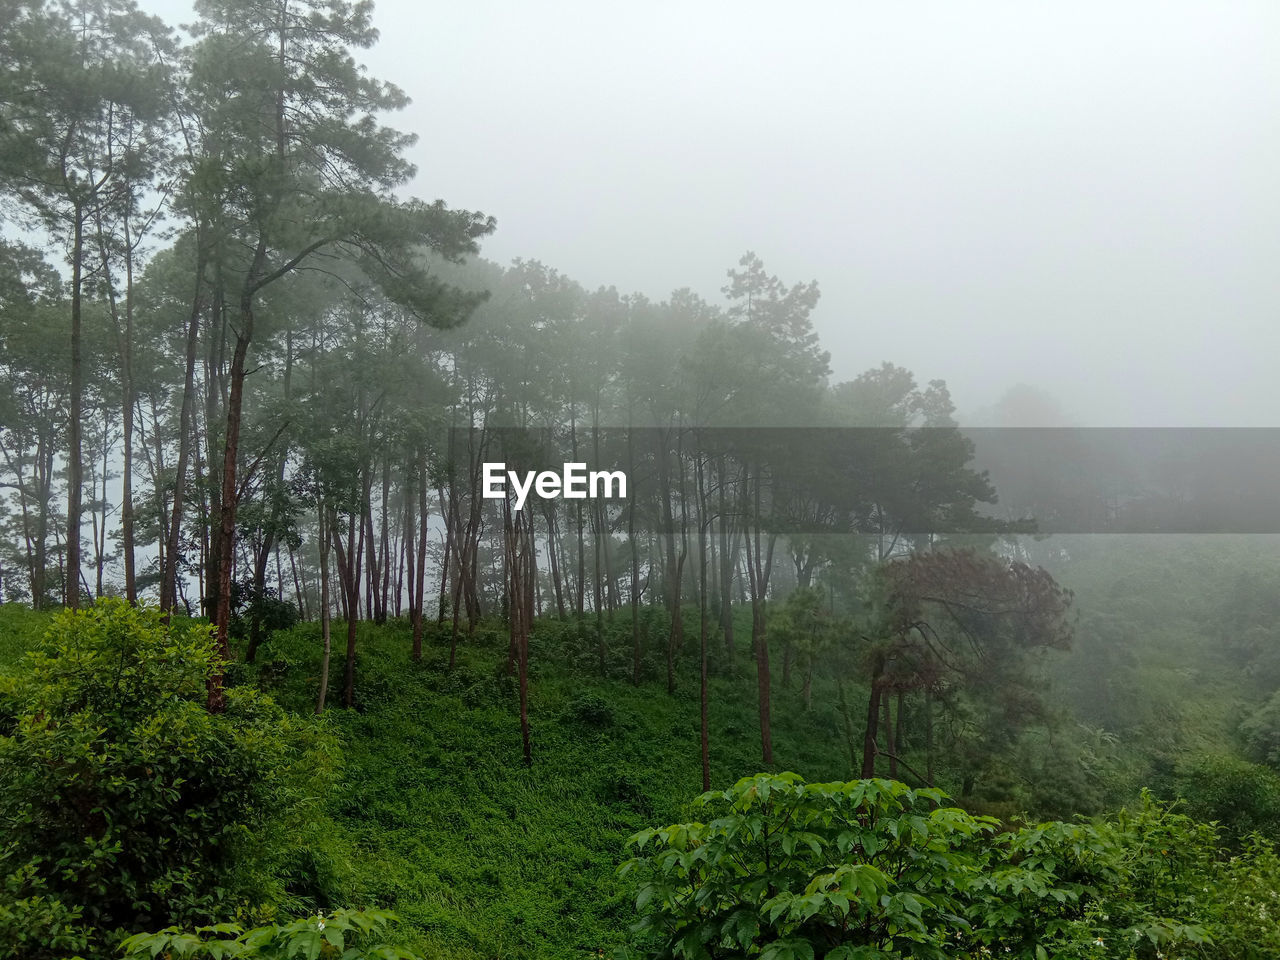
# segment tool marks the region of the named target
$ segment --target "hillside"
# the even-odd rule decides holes
[[[501,672],[507,637],[498,624],[486,625],[460,651],[454,671],[447,671],[447,638],[430,637],[421,664],[410,662],[407,624],[360,624],[356,709],[329,708],[321,722],[341,743],[340,777],[317,806],[319,844],[290,865],[291,892],[329,906],[370,903],[395,909],[404,923],[397,935],[430,958],[581,957],[618,946],[634,917],[632,888],[615,877],[627,837],[644,827],[687,819],[688,801],[699,793],[697,676],[690,670],[670,696],[653,665],[652,678],[637,689],[625,678],[593,675],[594,637],[578,641],[567,624],[540,620],[531,637],[531,714],[535,763],[523,766],[514,682]],[[838,712],[821,696],[806,714],[797,688],[776,691],[775,766],[816,780],[853,777]],[[751,664],[741,655],[740,673],[712,677],[711,747],[713,786],[720,788],[761,769]],[[257,666],[238,665],[238,682],[257,682],[291,710],[305,716],[313,709],[320,642],[318,624],[304,624],[272,636],[259,652]],[[0,629],[0,655],[8,667],[48,618],[6,604]],[[338,703],[340,672],[332,678],[331,703]]]

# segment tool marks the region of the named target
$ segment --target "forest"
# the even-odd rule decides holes
[[[480,256],[494,217],[414,197],[413,136],[383,124],[409,97],[359,64],[378,37],[368,0],[201,0],[180,32],[126,0],[0,0],[0,958],[13,960],[572,957],[857,960],[1007,956],[1021,960],[1267,960],[1280,954],[1280,573],[1269,437],[1089,436],[1064,421],[1027,423],[1039,393],[1013,390],[991,414],[994,431],[964,428],[941,370],[918,373],[879,359],[841,380],[815,326],[819,281],[778,277],[753,251],[659,300],[606,285],[591,289],[535,258],[497,264]],[[530,495],[533,470],[572,474],[571,465],[626,478],[604,496]],[[485,496],[496,463],[517,481]]]

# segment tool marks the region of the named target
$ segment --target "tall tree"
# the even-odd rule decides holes
[[[120,188],[137,182],[139,157],[132,149],[137,128],[163,112],[166,71],[156,52],[169,46],[168,30],[158,19],[140,14],[132,0],[65,0],[50,5],[22,1],[7,9],[5,52],[12,58],[0,76],[0,187],[24,204],[27,222],[50,232],[64,247],[70,269],[70,371],[67,413],[67,535],[64,599],[68,606],[78,607],[81,582],[81,519],[83,504],[84,363],[82,353],[83,302],[91,249],[93,225],[108,203],[119,205]]]
[[[200,0],[191,80],[203,139],[188,187],[191,205],[209,220],[216,239],[215,257],[229,285],[231,354],[221,469],[216,623],[219,647],[226,658],[238,503],[237,473],[245,381],[260,297],[273,284],[297,270],[346,261],[361,283],[371,283],[427,321],[444,327],[460,321],[477,301],[436,280],[420,259],[424,249],[455,259],[475,250],[477,239],[493,229],[493,220],[467,211],[449,211],[442,202],[398,201],[394,194],[415,172],[402,154],[415,138],[378,125],[377,113],[403,107],[408,100],[399,89],[369,77],[351,55],[376,41],[370,3],[311,0]],[[221,707],[221,687],[210,690],[210,707]]]

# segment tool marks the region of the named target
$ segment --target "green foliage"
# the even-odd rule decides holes
[[[17,603],[0,603],[0,670],[12,670],[23,655],[34,647],[48,626],[49,620],[48,615],[36,611],[25,605]]]
[[[936,790],[915,791],[898,782],[879,779],[810,785],[794,774],[762,775],[743,779],[727,791],[704,794],[694,806],[707,812],[711,820],[643,831],[631,839],[638,856],[621,869],[641,877],[636,909],[646,911],[638,929],[656,945],[652,955],[691,958],[754,956],[775,960],[819,956],[853,958],[886,956],[943,957],[950,931],[964,927],[965,893],[978,877],[979,861],[972,849],[973,838],[995,831],[995,821],[941,805],[944,795]]]
[[[171,922],[195,922],[223,914],[228,904],[271,896],[270,866],[274,839],[298,799],[297,768],[309,766],[324,780],[323,754],[309,748],[307,736],[269,699],[246,687],[229,690],[225,714],[205,711],[206,685],[216,666],[215,648],[207,629],[194,625],[166,627],[157,611],[106,598],[89,610],[58,614],[38,646],[27,655],[9,700],[14,718],[11,734],[0,738],[0,819],[6,823],[6,845],[0,852],[0,876],[25,912],[0,916],[1,956],[43,957],[15,946],[35,922],[45,924],[52,943],[56,932],[78,921],[94,931],[89,943],[100,947],[118,931],[145,929]]]
[[[589,694],[574,699],[566,708],[564,718],[568,722],[589,728],[605,728],[611,726],[615,720],[613,707],[605,699],[593,694]]]
[[[944,795],[881,779],[809,785],[792,773],[745,778],[728,791],[707,793],[695,803],[710,819],[642,831],[630,840],[636,854],[621,870],[639,879],[636,904],[643,917],[635,929],[638,955],[660,958],[838,958],[846,960],[1007,956],[1016,960],[1149,960],[1177,956],[1238,960],[1275,956],[1280,937],[1272,918],[1279,903],[1275,848],[1258,840],[1233,859],[1223,857],[1214,828],[1164,808],[1145,795],[1139,809],[1096,822],[1049,822],[995,833],[995,821],[943,806]]]
[[[1228,837],[1238,842],[1256,831],[1273,838],[1280,837],[1280,774],[1269,768],[1227,754],[1203,754],[1190,757],[1178,765],[1173,780],[1172,793],[1185,801],[1189,814],[1203,820],[1218,822]]]
[[[1259,708],[1241,724],[1241,732],[1245,737],[1249,754],[1255,760],[1280,771],[1280,690],[1277,690],[1265,704]]]
[[[129,938],[122,944],[124,960],[149,960],[162,954],[177,960],[318,960],[416,960],[417,955],[401,947],[372,942],[395,917],[386,911],[338,909],[327,915],[322,912],[288,922],[245,929],[237,923],[223,923],[199,927],[191,931],[172,926],[157,933],[139,934]]]
[[[617,852],[629,835],[653,822],[682,819],[699,787],[697,686],[683,675],[675,697],[648,685],[633,686],[625,669],[613,680],[598,677],[592,629],[580,636],[574,622],[543,619],[532,632],[531,716],[535,755],[533,767],[522,767],[515,683],[501,672],[508,638],[489,620],[459,645],[456,667],[449,673],[449,629],[427,625],[422,663],[409,662],[410,628],[405,622],[358,625],[359,710],[328,710],[330,727],[344,742],[345,771],[323,803],[332,823],[326,854],[343,873],[323,906],[371,903],[394,910],[401,919],[386,939],[415,948],[431,960],[493,960],[498,957],[583,958],[621,946],[633,915],[630,884],[616,877]],[[714,783],[727,785],[758,764],[753,674],[725,669],[712,676],[711,748]],[[807,776],[835,778],[849,769],[845,745],[821,734],[835,721],[825,686],[816,687],[813,711],[801,712],[798,691],[778,691],[775,752]],[[313,709],[320,639],[315,623],[274,634],[267,650],[290,664],[273,688],[282,705],[301,711]],[[610,650],[627,649],[631,639],[628,616],[604,625]],[[611,722],[604,724],[600,705],[607,705]]]
[[[48,885],[38,871],[38,861],[21,865],[0,877],[0,956],[7,958],[41,957],[54,950],[60,955],[86,951],[89,945],[90,931],[82,922],[82,908],[48,895]]]
[[[654,822],[716,821],[764,814],[758,795],[749,814],[736,810],[722,791],[687,807],[697,784],[697,689],[683,679],[674,696],[593,675],[593,635],[580,636],[574,623],[539,620],[531,640],[537,672],[531,691],[536,764],[521,766],[514,686],[500,671],[506,636],[461,644],[454,672],[448,673],[448,632],[428,627],[423,663],[408,663],[409,626],[359,624],[360,711],[330,710],[325,726],[347,744],[344,776],[334,783],[322,769],[310,771],[309,825],[279,807],[257,830],[264,839],[289,832],[288,850],[240,862],[234,876],[265,892],[256,897],[231,895],[248,887],[225,880],[223,903],[163,934],[234,941],[245,929],[193,930],[212,921],[289,924],[243,905],[276,903],[281,918],[326,911],[350,904],[386,905],[399,915],[377,939],[411,948],[427,958],[582,957],[623,945],[636,894],[666,846],[666,830],[653,833],[628,877],[615,877],[616,854],[627,836]],[[815,889],[826,910],[804,918],[813,877],[840,875],[855,910],[862,864],[879,870],[891,882],[866,910],[876,923],[904,924],[889,940],[897,955],[1020,960],[1155,960],[1157,950],[1171,960],[1271,960],[1280,955],[1276,851],[1248,838],[1228,857],[1211,830],[1152,803],[1104,821],[1042,824],[991,834],[991,820],[951,811],[951,824],[935,816],[934,794],[876,780],[857,806],[833,786],[783,778],[767,796],[775,812],[791,804],[798,811],[769,838],[774,851],[790,844],[789,862],[812,865],[812,873],[742,905],[759,923],[761,940],[728,956],[794,955],[837,956],[837,947],[882,949],[875,945],[806,943],[805,938],[833,927],[839,890]],[[15,864],[0,900],[0,940],[14,957],[92,956],[102,938],[78,913],[78,902],[35,864]],[[775,750],[780,761],[814,779],[841,777],[850,767],[830,682],[816,676],[812,710],[803,712],[798,690],[776,689]],[[712,674],[712,776],[724,785],[759,762],[754,732],[754,676],[725,662]],[[302,715],[313,708],[319,645],[317,625],[303,624],[274,634],[260,652],[282,705]],[[1109,755],[1114,743],[1074,740],[1037,743],[1033,766],[1053,793],[1054,754],[1069,749]],[[632,939],[641,955],[662,955],[659,920],[648,936]],[[630,643],[626,617],[605,626],[610,650]],[[857,845],[841,854],[837,818],[857,821]],[[15,698],[28,684],[12,678],[5,714],[22,716]],[[698,870],[710,852],[690,843],[681,853]],[[743,878],[715,878],[711,888],[742,894]],[[717,841],[755,856],[746,833]],[[7,622],[25,630],[45,618],[14,614]],[[895,851],[904,852],[911,874],[887,867]],[[761,905],[773,898],[787,909],[772,919]],[[817,857],[802,833],[814,834],[827,856]],[[923,931],[911,927],[911,903],[919,904]],[[1232,780],[1224,778],[1219,799],[1229,805]],[[154,918],[133,928],[153,931],[165,922]],[[788,937],[766,940],[774,927],[790,929]],[[654,893],[640,912],[659,911]],[[854,810],[875,813],[865,828]],[[926,828],[920,839],[911,828],[917,816]],[[582,650],[582,670],[565,667]],[[706,956],[727,956],[713,944]]]

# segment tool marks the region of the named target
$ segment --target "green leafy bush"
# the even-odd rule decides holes
[[[831,960],[888,956],[945,957],[952,931],[966,928],[967,892],[978,878],[981,864],[974,839],[995,832],[996,822],[941,805],[945,797],[939,790],[912,790],[898,782],[881,779],[810,785],[793,773],[745,778],[729,790],[704,794],[694,805],[708,812],[711,820],[646,830],[631,838],[638,855],[621,869],[643,876],[636,904],[644,914],[639,929],[652,955],[688,958],[755,957],[777,960],[823,956]]]
[[[1237,843],[1256,831],[1273,838],[1280,837],[1280,775],[1273,769],[1227,754],[1195,754],[1181,761],[1177,766],[1169,792],[1184,800],[1188,814],[1202,820],[1217,822],[1229,839]]]
[[[1174,813],[1144,795],[1142,807],[1104,821],[1039,824],[998,832],[996,821],[944,806],[944,795],[881,779],[809,785],[793,774],[748,777],[727,791],[705,794],[695,803],[710,819],[643,831],[629,841],[637,853],[620,871],[639,879],[634,955],[662,958],[760,958],[764,960],[868,960],[1008,957],[1012,960],[1155,960],[1178,957],[1223,960],[1261,960],[1280,956],[1280,931],[1273,918],[1280,905],[1276,851],[1255,839],[1244,854],[1227,859],[1218,845],[1215,828]]]
[[[564,722],[582,727],[600,729],[612,726],[615,721],[615,712],[613,706],[606,700],[594,694],[585,694],[577,697],[566,706],[563,715]]]
[[[0,957],[38,958],[59,953],[54,932],[76,926],[88,939],[87,952],[101,955],[122,931],[148,930],[171,922],[190,923],[226,915],[227,905],[269,900],[271,843],[283,823],[282,814],[298,802],[299,771],[312,766],[323,779],[324,753],[271,700],[247,688],[228,689],[226,712],[215,715],[205,709],[207,685],[218,663],[208,628],[164,625],[157,611],[106,598],[89,610],[61,613],[26,660],[9,699],[14,720],[10,734],[0,738],[0,818],[7,840],[0,852],[0,875],[15,902],[28,904],[23,913],[0,913]],[[48,928],[42,948],[23,947],[23,937],[39,942],[40,932],[32,926]]]
[[[417,955],[400,947],[372,942],[395,916],[383,911],[339,909],[327,915],[320,913],[288,922],[246,929],[234,922],[203,926],[188,932],[175,926],[157,933],[139,934],[129,938],[122,946],[125,960],[151,960],[158,956],[200,960],[292,960],[310,960],[340,958],[344,960],[416,960]]]

